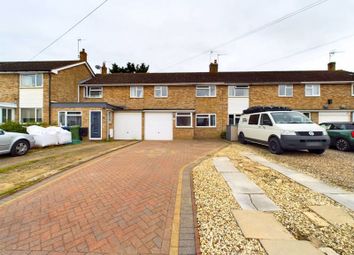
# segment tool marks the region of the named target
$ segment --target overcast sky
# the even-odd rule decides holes
[[[149,0],[109,0],[106,4],[62,39],[40,55],[35,60],[73,59],[77,57],[77,38],[83,38],[81,45],[88,53],[89,62],[93,67],[105,60],[109,65],[114,62],[122,66],[128,61],[136,63],[144,62],[150,65],[150,72],[207,71],[210,57],[208,53],[177,65],[172,64],[212,49],[217,45],[312,3],[317,0]],[[264,70],[304,70],[325,69],[328,62],[328,54],[331,50],[344,51],[334,57],[338,69],[354,71],[354,37],[292,57],[262,65],[261,64],[349,35],[354,34],[354,0],[331,0],[255,34],[216,50],[219,55],[219,71]],[[1,0],[0,29],[0,61],[29,60],[47,45],[103,1],[104,0],[30,0]]]

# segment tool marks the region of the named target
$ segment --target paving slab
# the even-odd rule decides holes
[[[324,220],[315,213],[311,212],[304,212],[305,215],[315,224],[320,227],[324,227],[329,226],[329,223],[328,222]]]
[[[305,255],[324,255],[324,253],[319,250],[312,245],[309,241],[287,240],[260,240],[261,243],[268,255],[300,255],[298,254]]]
[[[335,186],[327,184],[318,179],[312,177],[308,175],[300,173],[299,172],[276,163],[271,162],[262,157],[252,153],[242,153],[240,154],[252,160],[270,168],[282,174],[296,182],[312,190],[312,191],[320,193],[332,199],[342,205],[354,211],[354,193],[352,193]]]
[[[343,208],[337,207],[330,205],[325,205],[323,206],[309,206],[311,207],[309,208],[332,224],[348,224],[352,226],[354,226],[354,220]]]
[[[328,247],[322,247],[320,248],[319,248],[324,254],[329,255],[340,255],[337,253],[332,249]]]
[[[232,188],[233,192],[239,193],[243,193],[250,194],[250,193],[257,194],[264,194],[264,191],[261,189],[246,176],[245,174],[241,173],[236,173],[234,174],[235,178],[231,181],[228,181],[229,184]]]
[[[246,210],[233,210],[232,212],[245,237],[247,238],[264,239],[290,240],[294,240],[294,238],[285,228],[282,224],[278,222],[272,214],[263,212]]]
[[[260,211],[277,211],[281,209],[270,199],[264,194],[250,194],[250,198],[252,202],[253,205]]]
[[[240,206],[242,209],[247,210],[252,210],[257,211],[257,209],[253,203],[252,202],[249,194],[246,194],[232,193],[237,202]]]
[[[218,172],[222,173],[223,172],[238,172],[238,171],[229,159],[228,157],[217,157],[213,159],[213,161],[214,165]]]

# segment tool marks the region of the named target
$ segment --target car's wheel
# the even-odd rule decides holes
[[[308,150],[310,153],[321,154],[322,154],[326,151],[323,149],[310,149]]]
[[[348,141],[342,138],[340,138],[336,141],[335,145],[338,150],[343,151],[348,151],[350,149],[350,145]]]
[[[274,137],[273,137],[269,139],[268,144],[269,149],[271,153],[276,154],[282,154],[284,152],[283,148],[282,148],[278,138]]]
[[[29,142],[25,140],[19,140],[14,143],[11,149],[11,155],[14,156],[21,156],[27,153],[30,147]]]
[[[243,133],[241,132],[238,136],[238,141],[242,144],[246,144],[247,142],[245,139],[245,137]]]

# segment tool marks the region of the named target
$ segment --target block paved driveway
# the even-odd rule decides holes
[[[118,254],[167,254],[169,250],[171,232],[179,170],[185,165],[224,145],[223,141],[195,141],[154,142],[145,141],[123,149],[71,170],[61,177],[53,180],[43,187],[0,207],[0,254],[105,254],[109,253]]]

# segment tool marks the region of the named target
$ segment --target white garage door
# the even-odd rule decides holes
[[[350,113],[348,112],[319,112],[319,123],[326,122],[332,122],[349,121],[350,119]]]
[[[173,117],[172,113],[145,113],[145,140],[173,140]]]
[[[123,140],[141,140],[142,138],[142,113],[140,112],[116,112],[114,118],[114,139]]]

